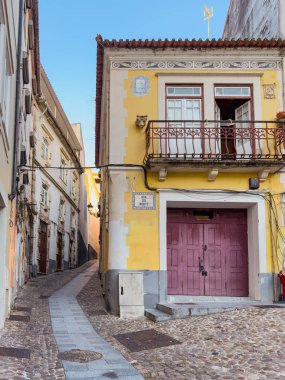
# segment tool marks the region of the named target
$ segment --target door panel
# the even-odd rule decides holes
[[[223,225],[219,224],[204,224],[204,239],[205,251],[204,255],[205,269],[207,272],[207,276],[205,276],[205,295],[210,296],[221,295],[226,295],[225,278],[225,256],[224,231]]]
[[[39,235],[40,241],[39,254],[40,252],[39,265],[39,272],[42,273],[46,273],[47,255],[47,224],[41,221],[40,222],[40,231]]]
[[[200,130],[201,126],[199,120],[201,120],[201,99],[167,99],[167,119],[172,121],[191,120],[197,120],[196,122],[181,123],[177,122],[168,123],[168,141],[161,141],[161,151],[180,157],[196,154],[202,154],[202,145],[201,140],[196,137],[195,130]],[[164,146],[166,148],[166,152],[163,149]],[[187,128],[187,131],[183,128]]]
[[[244,133],[250,127],[250,123],[243,123],[242,121],[250,121],[250,100],[239,107],[235,111],[235,117],[236,121],[241,121],[236,123],[236,153],[241,156],[247,158],[253,153],[253,143],[250,139],[250,133]]]
[[[247,235],[247,225],[242,225],[238,223],[234,225],[226,225],[226,249],[228,257],[227,258],[226,272],[227,274],[227,296],[248,296],[248,262],[247,239],[245,238]]]
[[[181,262],[182,254],[181,250],[180,227],[180,223],[168,223],[167,230],[167,264],[168,286],[168,294],[182,294],[182,267]]]
[[[57,251],[56,262],[57,266],[56,270],[58,271],[62,270],[62,240],[63,236],[62,234],[58,232],[57,237]]]
[[[203,278],[200,274],[199,269],[199,260],[203,260],[203,224],[181,224],[183,248],[182,252],[183,264],[183,294],[188,295],[204,295],[204,282]]]

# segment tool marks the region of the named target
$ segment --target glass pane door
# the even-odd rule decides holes
[[[194,157],[194,155],[202,153],[202,148],[200,136],[200,122],[197,121],[201,119],[201,99],[167,99],[167,119],[169,120],[168,125],[168,140],[166,143],[166,151],[172,156],[179,158],[184,158],[187,156]],[[189,122],[182,122],[182,120],[189,120]],[[180,122],[175,122],[176,120]]]
[[[237,155],[241,158],[248,158],[252,153],[252,148],[250,138],[249,127],[250,129],[250,123],[242,121],[250,121],[250,100],[239,107],[235,111],[235,118],[237,122],[236,125],[236,151]]]

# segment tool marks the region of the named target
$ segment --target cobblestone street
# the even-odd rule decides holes
[[[145,318],[133,320],[122,320],[115,316],[105,314],[99,278],[95,273],[76,299],[95,329],[111,346],[122,354],[141,374],[146,379],[247,379],[251,380],[268,379],[285,379],[285,357],[283,348],[285,341],[285,309],[271,309],[253,308],[200,317],[194,317],[180,320],[163,322],[156,324]],[[0,331],[0,346],[31,350],[30,359],[0,356],[0,379],[20,380],[25,379],[66,379],[62,362],[58,357],[58,350],[52,331],[47,297],[89,268],[90,264],[85,264],[81,268],[34,279],[29,281],[20,292],[16,301],[12,317],[19,316],[27,317],[23,321],[7,320],[4,330]],[[154,329],[170,336],[182,343],[176,345],[137,352],[131,352],[116,339],[113,335],[144,330]],[[116,378],[109,373],[109,377]]]

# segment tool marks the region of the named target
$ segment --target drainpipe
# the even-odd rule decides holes
[[[15,112],[15,120],[14,124],[15,124],[14,134],[13,159],[13,167],[11,189],[11,194],[9,195],[9,199],[12,200],[16,197],[16,188],[17,166],[18,150],[19,128],[20,101],[21,79],[20,77],[21,73],[22,45],[23,20],[24,9],[23,4],[24,6],[24,0],[20,0],[19,9],[19,14],[18,37],[17,61],[16,84],[16,89]]]
[[[283,89],[283,109],[285,112],[285,51],[283,52],[282,63],[282,77],[283,87],[282,85]]]

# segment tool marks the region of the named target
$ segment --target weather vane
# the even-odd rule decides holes
[[[214,15],[213,7],[209,8],[205,5],[204,8],[204,21],[208,20],[208,39],[210,39],[210,20]]]

